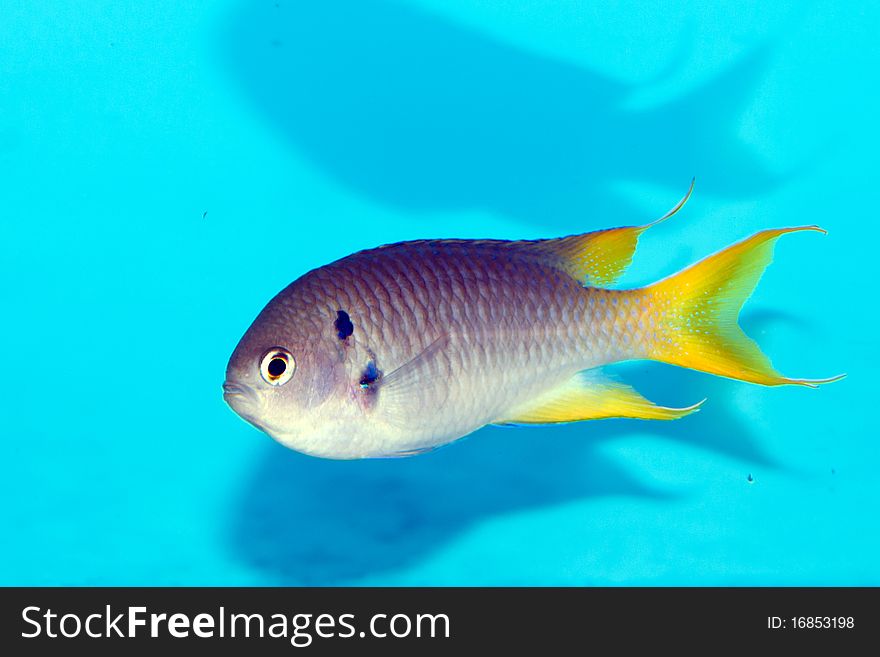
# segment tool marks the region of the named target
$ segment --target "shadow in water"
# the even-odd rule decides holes
[[[424,558],[477,521],[495,515],[597,495],[662,496],[638,482],[590,448],[588,429],[574,426],[528,430],[485,429],[455,445],[421,456],[405,459],[334,462],[305,457],[276,445],[268,446],[246,484],[232,530],[233,548],[242,558],[284,584],[330,585],[410,565]]]
[[[759,48],[701,86],[663,105],[629,110],[624,103],[638,87],[619,82],[587,69],[527,52],[425,12],[390,1],[329,0],[306,2],[244,2],[224,33],[224,58],[247,94],[292,144],[332,178],[375,200],[411,211],[480,209],[561,229],[580,230],[594,216],[603,222],[626,221],[624,199],[613,196],[611,184],[619,180],[636,180],[681,190],[695,174],[705,192],[733,198],[759,193],[779,183],[737,137],[738,120],[763,72],[764,51]]]
[[[660,402],[690,403],[706,396],[710,400],[701,412],[677,422],[649,422],[612,420],[548,427],[507,429],[489,428],[437,452],[406,459],[339,462],[309,458],[269,443],[244,485],[239,507],[234,510],[230,536],[233,549],[244,560],[282,584],[331,585],[415,564],[474,524],[493,516],[588,498],[609,496],[664,499],[672,494],[638,481],[620,464],[604,456],[596,449],[606,442],[638,431],[770,468],[778,467],[760,448],[747,425],[725,401],[731,397],[732,386],[745,385],[651,363],[632,367],[623,378]]]

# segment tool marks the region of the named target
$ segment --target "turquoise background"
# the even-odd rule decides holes
[[[880,584],[880,450],[873,418],[876,371],[878,173],[880,97],[880,7],[871,2],[643,2],[409,0],[292,2],[3,2],[0,6],[0,255],[3,373],[0,379],[0,584],[322,584],[479,585]],[[266,300],[305,271],[366,246],[419,237],[538,238],[652,220],[680,199],[694,175],[696,193],[681,214],[646,233],[624,285],[646,284],[761,228],[818,223],[830,233],[786,236],[741,321],[785,374],[818,377],[848,372],[847,380],[818,390],[756,387],[656,364],[626,364],[619,374],[657,402],[684,405],[709,397],[702,413],[675,423],[608,421],[523,430],[486,429],[444,450],[407,460],[331,462],[291,453],[238,419],[222,402],[220,389],[227,357]]]

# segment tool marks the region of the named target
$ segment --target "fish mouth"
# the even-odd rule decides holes
[[[225,381],[222,386],[224,397],[231,396],[244,396],[255,400],[255,393],[253,389],[248,386],[236,383]]]
[[[265,422],[266,401],[265,397],[261,396],[257,390],[247,385],[234,382],[227,381],[222,384],[224,401],[238,416],[256,428],[274,436],[271,427]]]
[[[247,385],[227,381],[222,384],[224,401],[237,413],[245,417],[252,415],[252,411],[260,406],[260,401],[256,391]]]

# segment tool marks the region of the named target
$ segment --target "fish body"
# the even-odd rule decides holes
[[[363,251],[304,274],[270,301],[241,340],[228,364],[225,398],[237,413],[290,448],[316,456],[345,459],[412,455],[444,445],[489,424],[540,424],[610,417],[674,419],[694,411],[698,405],[677,409],[658,406],[600,372],[603,365],[633,359],[655,359],[767,385],[816,382],[781,377],[735,323],[737,313],[769,260],[774,239],[794,228],[763,232],[653,286],[634,290],[606,289],[630,262],[641,227],[620,228],[549,240],[426,240],[400,243]],[[283,372],[275,381],[269,370]]]

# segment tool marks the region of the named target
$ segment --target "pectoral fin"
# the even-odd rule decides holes
[[[430,402],[432,411],[445,402],[443,394],[447,387],[436,382],[443,380],[445,356],[450,340],[450,335],[444,334],[411,359],[379,380],[378,390],[379,398],[386,415],[392,423],[406,426],[407,419],[419,415],[428,410],[427,406]]]
[[[609,418],[626,418],[668,420],[680,418],[697,410],[703,402],[684,408],[672,408],[659,406],[646,399],[629,386],[607,378],[598,371],[592,370],[579,373],[562,385],[515,409],[503,418],[497,420],[492,424],[550,424]]]

